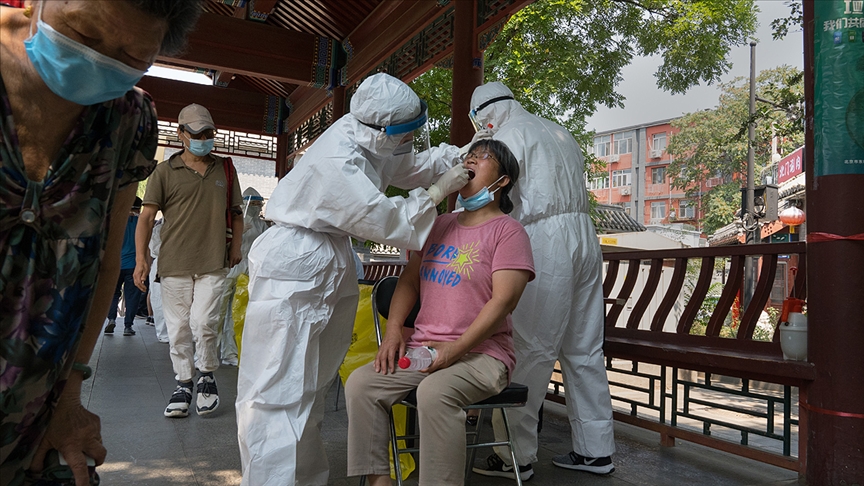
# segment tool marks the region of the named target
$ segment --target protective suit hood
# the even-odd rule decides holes
[[[512,117],[517,115],[524,111],[519,102],[515,100],[512,91],[501,82],[490,82],[475,89],[471,98],[470,107],[476,122],[483,128],[490,129],[494,134]]]
[[[255,201],[263,203],[263,198],[258,191],[251,187],[250,187],[243,191],[244,211],[244,228],[248,228],[250,221],[260,218],[262,207],[261,205],[254,205],[250,204]]]
[[[408,85],[396,78],[384,73],[379,73],[365,79],[351,99],[350,114],[359,122],[355,133],[357,143],[379,157],[391,155],[402,139],[402,135],[387,135],[381,128],[402,124],[413,120],[422,114],[422,106],[419,98]]]

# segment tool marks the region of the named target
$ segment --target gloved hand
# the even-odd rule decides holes
[[[482,128],[476,132],[472,138],[471,145],[478,141],[488,139],[493,139],[493,131],[488,128]]]
[[[436,205],[442,201],[450,194],[464,187],[469,182],[469,174],[467,169],[462,164],[458,164],[447,171],[427,190],[431,198]]]
[[[460,155],[463,156],[467,153],[472,145],[478,141],[493,138],[493,131],[487,128],[482,128],[474,134],[470,143],[460,148]]]

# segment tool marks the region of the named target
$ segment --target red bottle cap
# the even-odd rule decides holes
[[[406,356],[404,356],[400,358],[398,362],[398,366],[402,369],[407,369],[411,364],[411,359]]]

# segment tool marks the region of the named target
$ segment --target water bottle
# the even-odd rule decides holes
[[[420,346],[422,347],[409,348],[405,355],[399,359],[398,364],[401,369],[408,370],[420,370],[425,369],[430,366],[437,356],[437,351],[433,348],[425,346]]]

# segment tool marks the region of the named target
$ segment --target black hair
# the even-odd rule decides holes
[[[501,196],[495,198],[499,200],[499,208],[503,213],[508,214],[512,211],[514,207],[512,201],[508,195],[513,186],[518,181],[520,171],[516,158],[507,146],[503,142],[492,139],[484,139],[476,142],[469,148],[469,153],[473,152],[478,148],[484,148],[489,151],[498,162],[498,176],[509,176],[510,182],[507,186],[502,186],[496,194]]]
[[[167,55],[175,55],[181,53],[185,47],[188,35],[192,32],[203,10],[203,0],[126,0],[138,9],[156,18],[167,21],[168,27],[161,44],[160,54]]]

